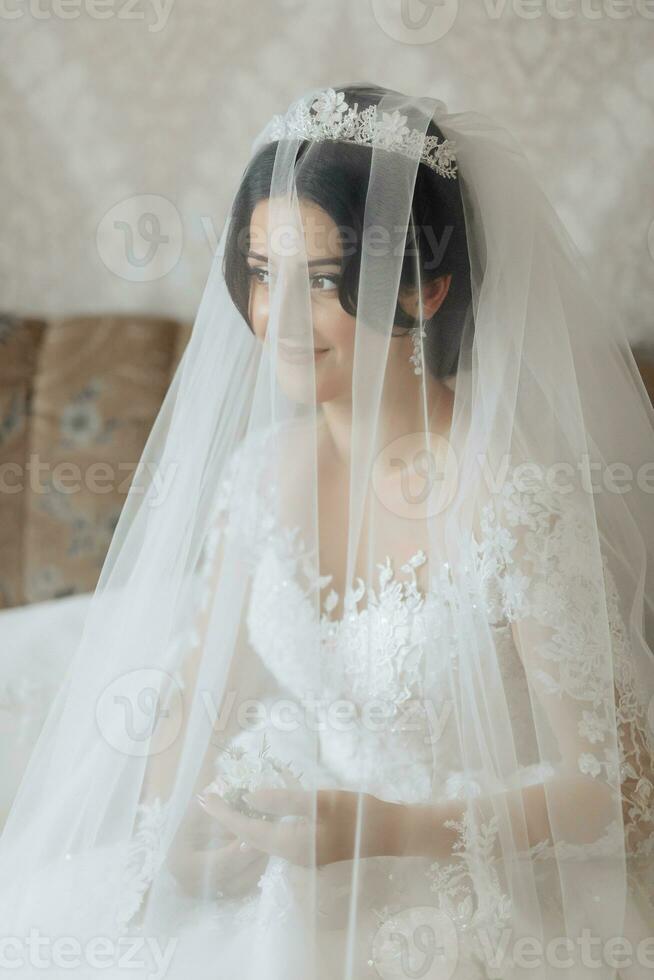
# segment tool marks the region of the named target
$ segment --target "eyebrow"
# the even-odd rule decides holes
[[[311,267],[319,265],[336,265],[340,267],[341,263],[340,258],[334,257],[323,257],[307,261],[307,265]],[[255,252],[250,251],[245,258],[254,258],[268,263],[268,257]]]

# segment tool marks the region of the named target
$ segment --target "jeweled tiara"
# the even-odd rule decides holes
[[[320,93],[309,108],[304,102],[300,102],[283,115],[274,115],[265,131],[265,137],[269,142],[284,138],[297,138],[316,141],[333,140],[358,144],[365,144],[401,153],[413,159],[417,159],[444,177],[455,178],[457,171],[454,141],[423,133],[406,125],[407,117],[396,110],[389,112],[382,111],[381,119],[377,119],[377,105],[372,105],[360,111],[356,102],[351,106],[346,102],[344,92],[328,88]]]

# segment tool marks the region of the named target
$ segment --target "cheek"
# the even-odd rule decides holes
[[[312,311],[314,328],[327,345],[339,351],[343,359],[349,360],[353,356],[355,327],[355,318],[346,312],[336,298],[328,300],[321,298],[314,302]],[[251,325],[256,337],[263,343],[267,331],[270,305],[268,289],[252,287],[249,306]]]
[[[355,318],[345,311],[338,300],[331,300],[327,302],[319,302],[314,304],[313,312],[314,328],[327,345],[338,350],[344,355],[353,352],[354,346],[355,324]]]
[[[268,295],[266,291],[259,289],[253,288],[250,293],[249,310],[249,315],[250,323],[257,339],[263,342],[267,328],[269,309]]]

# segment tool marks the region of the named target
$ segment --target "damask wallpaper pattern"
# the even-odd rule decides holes
[[[521,139],[548,193],[634,341],[654,344],[654,3],[650,0],[339,0],[240,0],[69,0],[6,0],[1,13],[0,123],[3,135],[0,193],[3,221],[0,251],[3,307],[14,312],[53,315],[110,311],[139,312],[193,319],[231,197],[255,136],[265,121],[307,88],[364,80],[443,99],[451,110],[475,108],[499,118]],[[440,36],[430,40],[435,18],[440,18]]]

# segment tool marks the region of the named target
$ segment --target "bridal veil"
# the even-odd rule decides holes
[[[27,937],[37,929],[50,975],[70,976],[74,949],[82,976],[123,975],[118,960],[133,939],[133,975],[261,980],[397,978],[639,978],[654,974],[654,414],[625,336],[510,132],[476,111],[449,113],[444,103],[359,83],[307,92],[260,130],[240,179],[182,361],[148,440],[90,607],[82,638],[52,707],[0,841],[3,954],[18,976],[44,976]],[[318,834],[343,790],[353,805],[351,828],[340,827],[340,852],[321,850]],[[210,801],[218,795],[243,821],[228,828]],[[158,975],[152,957],[155,939],[171,955]],[[389,804],[385,823],[370,800]]]

